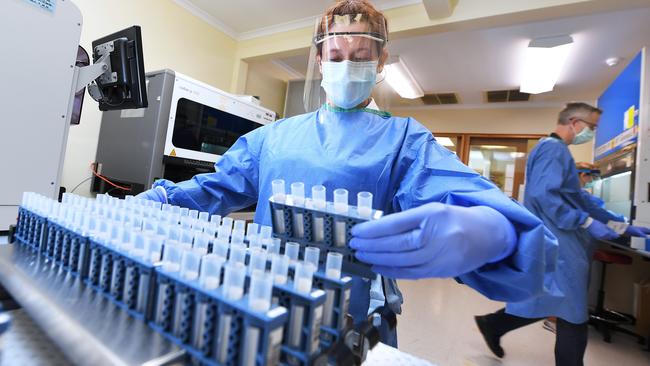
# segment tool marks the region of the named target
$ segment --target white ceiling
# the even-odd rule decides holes
[[[531,38],[568,34],[574,38],[574,46],[568,62],[553,92],[532,96],[530,104],[542,105],[577,100],[595,100],[606,87],[644,45],[650,45],[650,7],[593,15],[558,19],[497,28],[442,33],[393,41],[389,46],[389,53],[399,55],[405,61],[425,92],[457,92],[461,102],[465,107],[484,104],[483,92],[488,90],[517,89],[520,81],[523,52]],[[287,66],[299,73],[305,73],[307,56],[303,55],[250,66],[257,70],[262,70],[284,80],[299,76],[286,72]],[[411,101],[397,98],[392,102],[393,106],[420,105],[420,100]],[[613,56],[624,57],[623,61],[616,67],[608,67],[604,61]]]
[[[323,10],[333,4],[335,0],[236,0],[236,4],[231,0],[173,0],[178,4],[237,39],[248,39],[262,35],[314,25],[315,18],[321,14]],[[421,3],[421,0],[373,0],[373,4],[380,10],[384,10],[409,5]]]

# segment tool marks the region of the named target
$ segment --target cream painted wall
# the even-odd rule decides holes
[[[262,106],[275,111],[280,118],[284,112],[284,106],[286,94],[287,83],[281,80],[274,78],[259,70],[253,67],[249,67],[247,75],[245,91],[245,95],[252,95],[260,97]]]
[[[229,91],[235,61],[236,41],[188,12],[170,0],[116,0],[110,1],[82,0],[73,0],[83,14],[81,45],[89,51],[93,40],[133,25],[138,25],[142,27],[145,67],[147,71],[169,68],[224,90]],[[96,103],[86,94],[80,126],[71,126],[69,135],[61,185],[69,190],[91,174],[87,166],[95,159],[101,116]],[[89,195],[89,183],[85,183],[75,193]]]
[[[548,134],[553,130],[557,120],[557,114],[561,108],[505,108],[483,109],[399,109],[392,112],[399,116],[409,116],[417,120],[435,133],[483,133],[506,134]],[[571,145],[570,149],[576,161],[593,161],[593,142],[577,146]]]

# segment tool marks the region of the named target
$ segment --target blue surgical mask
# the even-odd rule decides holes
[[[590,141],[594,138],[594,132],[591,128],[587,126],[580,133],[576,134],[572,142],[572,144],[577,145],[589,142]]]
[[[321,85],[324,89],[329,99],[338,107],[346,109],[354,108],[369,98],[376,81],[377,66],[379,62],[375,61],[357,62],[347,60],[339,62],[322,62],[322,68],[323,78]]]

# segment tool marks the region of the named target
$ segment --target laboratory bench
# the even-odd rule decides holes
[[[145,323],[133,317],[80,280],[44,257],[22,249],[17,245],[5,244],[0,246],[0,282],[22,308],[11,311],[12,323],[4,338],[5,344],[1,350],[2,358],[0,366],[21,364],[64,365],[70,364],[85,365],[182,365],[188,362],[185,351],[152,329]],[[364,365],[414,365],[431,366],[432,364],[380,343],[369,352]],[[0,237],[1,242],[6,243],[6,237]]]

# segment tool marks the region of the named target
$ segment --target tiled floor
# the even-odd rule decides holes
[[[542,323],[537,323],[508,334],[501,341],[507,355],[502,359],[498,359],[490,353],[476,327],[473,319],[473,315],[489,313],[501,308],[504,304],[488,300],[469,288],[450,280],[425,280],[421,281],[401,281],[400,285],[405,297],[403,313],[399,318],[398,335],[399,349],[443,366],[498,365],[514,366],[543,365],[553,365],[554,334],[542,328]],[[645,352],[632,340],[627,336],[615,335],[612,344],[606,344],[593,329],[590,329],[590,337],[584,361],[587,366],[610,365],[633,366],[650,365],[650,352]]]

